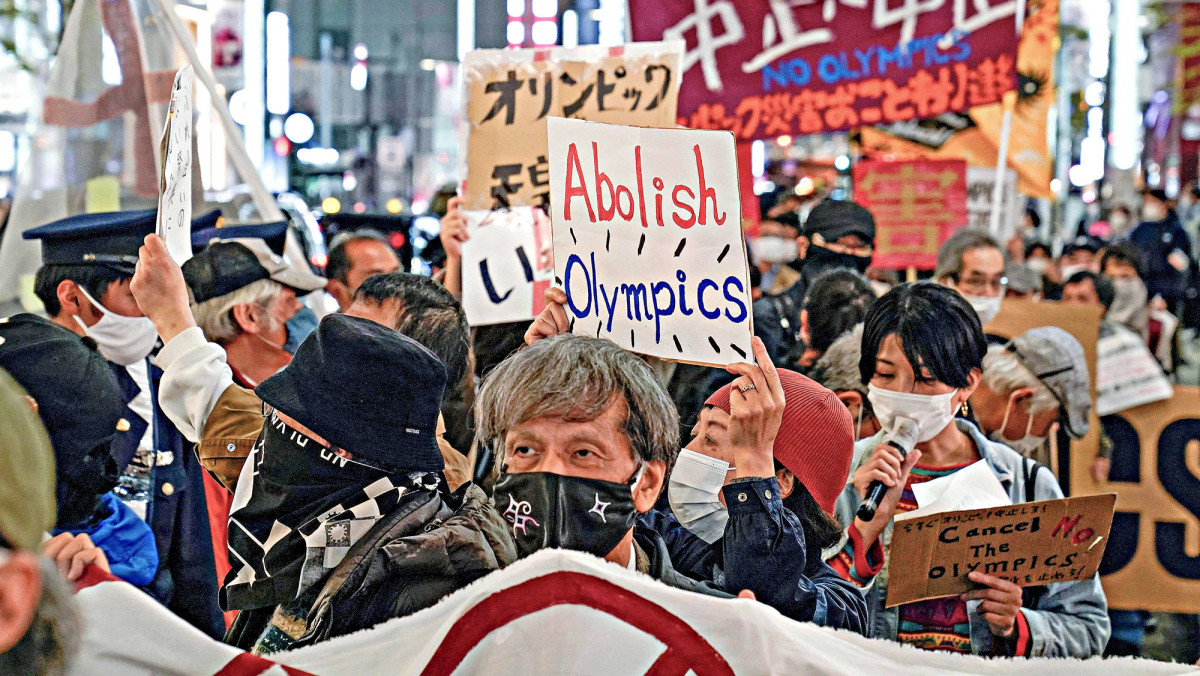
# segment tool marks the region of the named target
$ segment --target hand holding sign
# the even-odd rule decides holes
[[[550,180],[556,281],[567,294],[566,308],[575,333],[607,338],[630,350],[664,359],[718,365],[750,361],[752,326],[749,274],[740,222],[740,203],[733,138],[730,133],[679,129],[647,129],[551,118],[548,122]]]
[[[778,373],[761,339],[754,336],[752,346],[757,364],[736,363],[727,366],[725,370],[740,377],[733,381],[730,393],[730,412],[729,433],[738,477],[769,477],[775,475],[773,446],[782,421],[786,400]]]
[[[976,571],[969,573],[968,578],[971,582],[984,585],[984,588],[965,593],[961,597],[963,601],[981,600],[980,611],[994,636],[1009,637],[1015,629],[1016,616],[1023,604],[1021,588],[1015,584],[1003,579]]]
[[[192,114],[191,95],[194,73],[191,66],[186,66],[177,73],[172,87],[167,120],[162,141],[162,156],[163,164],[160,182],[157,233],[164,241],[173,259],[180,265],[191,257],[192,251],[190,238],[191,228],[192,193],[191,171],[192,163]]]

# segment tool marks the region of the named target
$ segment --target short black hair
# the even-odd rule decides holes
[[[394,251],[384,234],[372,229],[364,228],[340,233],[333,238],[328,254],[327,263],[324,271],[326,278],[338,280],[344,284],[348,282],[348,273],[351,267],[351,262],[346,250],[349,244],[353,242],[367,240],[379,242],[387,247],[389,251]]]
[[[419,342],[440,358],[447,368],[449,377],[444,400],[453,395],[469,368],[471,347],[470,330],[465,313],[459,301],[440,284],[430,278],[405,272],[375,274],[367,278],[354,294],[354,302],[365,301],[380,304],[394,300],[402,306],[395,328],[398,332]]]
[[[1026,259],[1030,258],[1034,252],[1040,250],[1049,258],[1053,258],[1052,250],[1049,244],[1041,241],[1033,241],[1026,244],[1024,255]]]
[[[977,313],[956,291],[942,285],[927,281],[899,285],[877,300],[866,318],[859,366],[862,382],[868,383],[875,374],[877,357],[882,344],[889,335],[897,336],[918,380],[922,380],[922,369],[927,369],[933,380],[958,388],[968,387],[970,372],[981,369],[987,345]]]
[[[1102,255],[1100,269],[1103,274],[1109,261],[1113,260],[1133,267],[1139,277],[1145,277],[1146,267],[1142,253],[1132,244],[1125,242],[1121,242],[1108,247]]]
[[[877,298],[868,279],[854,270],[846,269],[834,269],[818,276],[808,288],[804,303],[805,308],[808,312],[809,348],[823,354],[836,339],[863,321]]]
[[[43,265],[35,275],[34,293],[44,305],[48,316],[55,317],[61,313],[62,308],[57,296],[57,289],[62,281],[71,280],[84,289],[96,302],[102,302],[101,297],[113,283],[131,279],[131,275],[104,266],[86,265]]]
[[[1111,307],[1115,299],[1115,288],[1111,282],[1100,275],[1086,270],[1082,270],[1075,273],[1064,282],[1064,287],[1070,285],[1079,284],[1090,280],[1101,303],[1106,309]]]

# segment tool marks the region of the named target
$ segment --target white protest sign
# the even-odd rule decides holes
[[[1173,386],[1164,374],[1159,364],[1139,335],[1119,325],[1110,325],[1111,332],[1103,331],[1097,343],[1097,388],[1096,409],[1098,415],[1105,416],[1149,403],[1169,399],[1173,394]]]
[[[471,238],[462,245],[462,302],[470,325],[475,326],[532,320],[545,306],[544,293],[551,283],[554,271],[549,218],[537,207],[517,207],[510,210],[498,211],[466,211],[467,231]]]
[[[173,259],[180,265],[192,256],[190,236],[191,230],[192,190],[191,170],[192,164],[192,133],[193,129],[191,96],[194,71],[190,65],[179,70],[173,83],[162,143],[162,165],[156,234],[162,237]]]
[[[610,339],[629,350],[664,359],[714,365],[751,361],[752,320],[749,275],[740,222],[740,203],[734,140],[730,132],[680,129],[652,129],[552,118],[548,122],[550,183],[556,284],[565,289],[574,333]]]

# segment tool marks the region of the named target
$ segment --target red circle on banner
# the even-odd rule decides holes
[[[660,606],[628,590],[596,577],[575,572],[556,572],[529,580],[491,595],[465,613],[448,631],[445,638],[422,672],[423,676],[449,676],[476,645],[494,631],[524,616],[559,605],[579,605],[603,612],[652,636],[667,647],[646,673],[650,676],[682,676],[690,670],[697,676],[733,676],[733,670],[719,652],[683,620]]]

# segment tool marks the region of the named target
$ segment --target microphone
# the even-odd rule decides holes
[[[898,450],[904,459],[917,443],[918,427],[917,422],[909,418],[897,416],[893,422],[892,430],[886,433],[881,443],[889,445]],[[871,483],[863,500],[857,512],[857,517],[868,523],[874,519],[879,505],[890,488],[881,481],[877,480]]]

